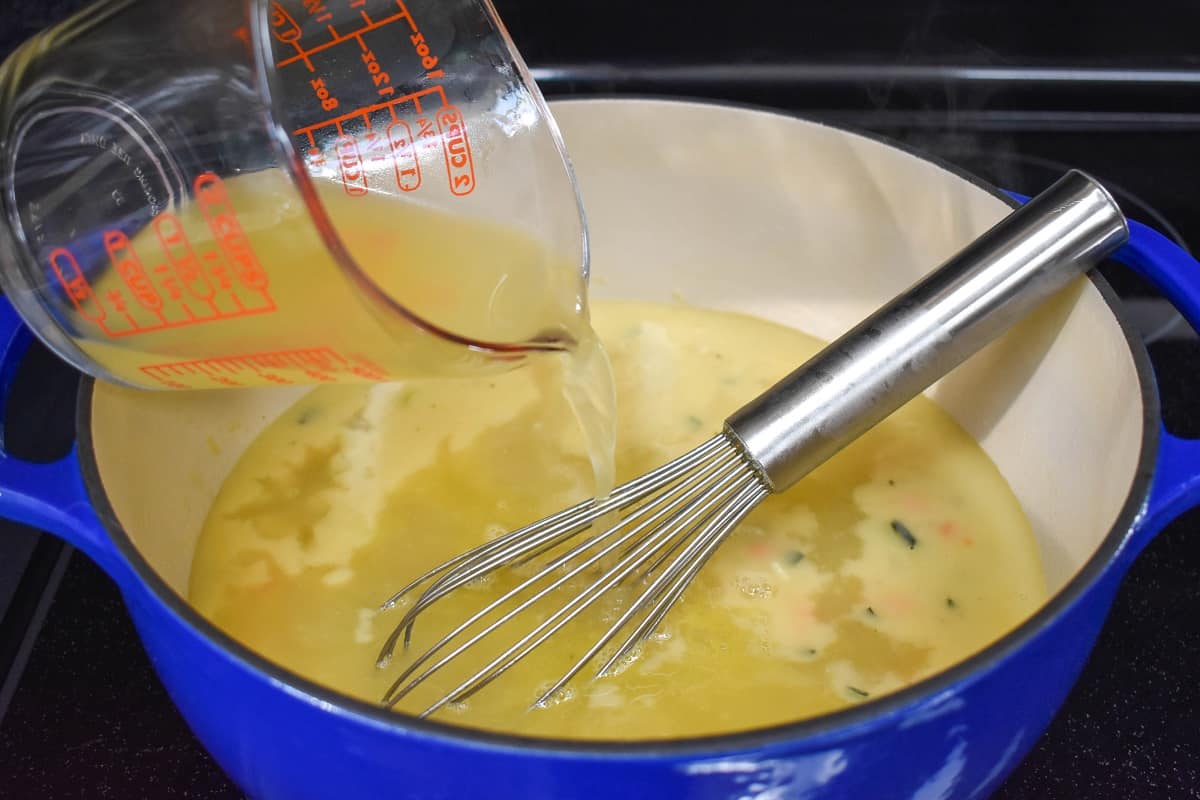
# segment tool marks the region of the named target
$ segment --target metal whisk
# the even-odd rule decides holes
[[[583,590],[427,708],[423,717],[482,689],[622,583],[639,582],[642,588],[594,644],[533,703],[543,705],[624,632],[624,636],[596,673],[604,676],[656,628],[714,552],[740,522],[767,494],[783,491],[1003,332],[1038,304],[1094,265],[1128,238],[1124,217],[1108,193],[1090,178],[1074,170],[728,419],[721,433],[664,466],[618,487],[607,500],[588,500],[473,549],[430,570],[391,597],[383,607],[389,609],[417,587],[429,583],[401,619],[380,653],[378,666],[387,665],[401,636],[407,649],[416,617],[446,595],[499,569],[548,557],[548,562],[452,630],[407,666],[382,699],[389,707],[544,598],[580,576],[598,575]]]

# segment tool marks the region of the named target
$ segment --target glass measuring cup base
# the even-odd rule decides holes
[[[86,375],[128,388],[141,389],[150,387],[126,379],[105,369],[96,361],[85,353],[67,331],[45,311],[34,292],[6,285],[4,295],[37,339],[56,356]]]

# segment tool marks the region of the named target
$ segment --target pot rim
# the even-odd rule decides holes
[[[395,712],[319,684],[267,659],[212,624],[164,581],[139,552],[108,501],[96,458],[90,417],[96,379],[84,376],[78,392],[76,419],[79,462],[89,500],[117,550],[146,589],[172,613],[243,666],[300,695],[307,702],[396,734],[416,733],[460,746],[491,750],[511,750],[525,755],[570,756],[650,760],[666,757],[702,757],[804,742],[839,741],[889,724],[905,713],[973,683],[1047,630],[1114,565],[1144,507],[1153,475],[1159,440],[1159,398],[1150,359],[1141,338],[1123,314],[1116,293],[1095,269],[1086,275],[1098,291],[1123,334],[1133,359],[1142,401],[1143,430],[1137,465],[1129,492],[1114,523],[1092,555],[1068,582],[1021,624],[971,656],[938,673],[877,699],[814,717],[747,731],[687,738],[631,741],[609,740],[558,740],[480,730]],[[886,145],[932,164],[1017,208],[1015,199],[961,168],[888,137],[752,104],[647,95],[617,95],[559,100],[551,105],[607,102],[688,105],[749,111],[817,125]]]

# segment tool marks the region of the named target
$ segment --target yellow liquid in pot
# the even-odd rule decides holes
[[[615,675],[592,681],[587,670],[545,708],[529,710],[529,704],[599,636],[623,600],[619,594],[463,704],[441,710],[437,718],[479,728],[569,739],[635,740],[715,734],[790,722],[879,697],[961,661],[1018,624],[1043,601],[1046,591],[1034,538],[1016,500],[1000,474],[971,437],[929,399],[917,398],[785,494],[769,497],[721,547],[652,639]],[[518,372],[472,381],[321,387],[302,399],[262,433],[242,457],[217,496],[200,538],[191,573],[190,598],[203,614],[243,643],[301,675],[364,700],[377,701],[412,656],[401,653],[385,670],[374,667],[375,656],[404,610],[376,611],[383,599],[430,566],[503,532],[589,496],[592,470],[553,365],[545,361]],[[617,479],[627,480],[687,450],[718,431],[725,416],[817,351],[820,342],[795,330],[741,315],[681,307],[622,302],[596,304],[592,320],[612,359],[619,405]],[[436,603],[418,622],[412,649],[418,652],[522,577],[505,571]],[[404,700],[399,710],[415,713],[501,650],[487,647]],[[564,593],[522,616],[527,627],[567,599]]]

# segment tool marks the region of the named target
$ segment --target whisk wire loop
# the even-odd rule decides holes
[[[648,530],[655,530],[650,538],[636,546],[636,551],[626,556],[608,574],[628,563],[638,566],[646,560],[635,557],[647,552],[654,553],[651,545],[668,540],[678,528],[680,509],[695,501],[697,492],[712,492],[746,474],[740,455],[728,443],[723,451],[705,444],[701,446],[710,459],[691,474],[685,466],[673,478],[677,483],[661,494],[648,498],[613,526],[590,537],[468,618],[417,657],[390,686],[382,702],[392,706],[433,674],[531,606]],[[500,608],[559,571],[563,565],[606,542],[603,547],[578,563],[452,650],[406,685],[412,675],[451,643]],[[432,585],[397,625],[381,652],[380,661],[389,658],[402,631],[409,630],[417,615],[438,598],[425,596],[435,590]],[[519,647],[519,642],[481,672],[494,668]],[[697,462],[694,451],[678,461],[690,466]],[[460,687],[444,698],[448,702],[465,687]],[[542,626],[553,624],[561,615],[556,615]],[[629,574],[627,569],[619,575],[618,581]],[[567,610],[574,610],[579,603],[572,603]],[[496,553],[485,556],[490,563]]]

